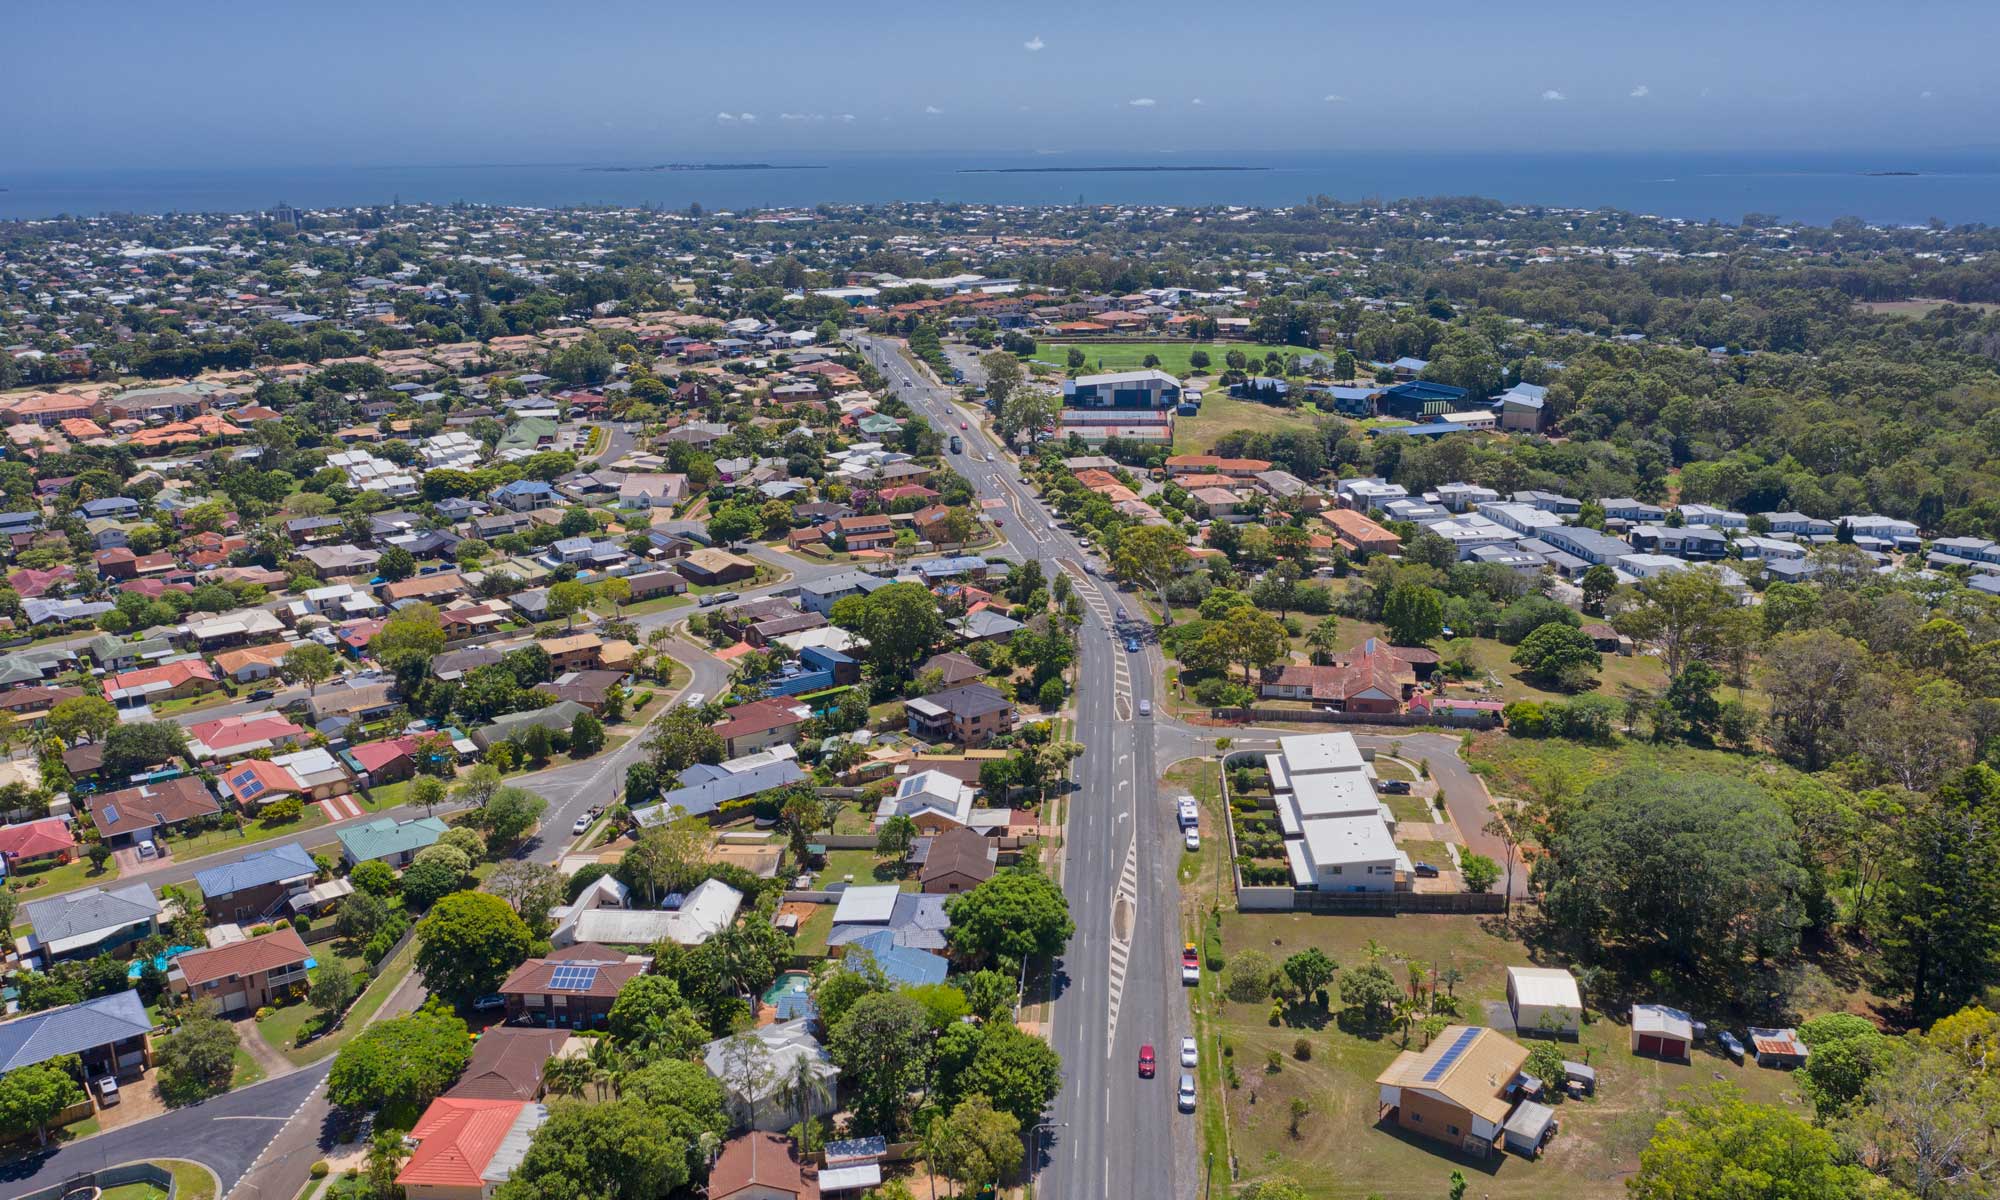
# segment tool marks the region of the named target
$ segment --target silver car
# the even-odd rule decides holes
[[[1196,1109],[1196,1089],[1193,1075],[1184,1072],[1180,1077],[1177,1100],[1180,1111],[1191,1113]]]

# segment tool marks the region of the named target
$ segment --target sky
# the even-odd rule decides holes
[[[1999,5],[1983,0],[1911,0],[1892,6],[1845,0],[1544,1],[1526,6],[1467,0],[1390,5],[1339,0],[1183,0],[916,4],[582,0],[438,0],[161,4],[148,0],[22,4],[10,17],[9,79],[0,108],[0,164],[38,169],[782,160],[858,152],[1070,153],[1427,151],[1989,149],[2000,143]]]

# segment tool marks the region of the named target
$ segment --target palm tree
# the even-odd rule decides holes
[[[1377,964],[1386,953],[1386,949],[1377,939],[1369,938],[1364,943],[1362,948],[1366,962],[1371,965]]]
[[[1463,974],[1454,966],[1448,966],[1438,975],[1438,981],[1445,987],[1447,994],[1455,996],[1455,984],[1464,978]]]
[[[1400,996],[1396,1002],[1392,1011],[1392,1019],[1402,1032],[1402,1046],[1407,1047],[1412,1026],[1421,1018],[1421,1007],[1418,1001],[1408,996]]]
[[[581,1097],[592,1076],[591,1066],[586,1059],[579,1057],[551,1056],[544,1066],[544,1081],[546,1089],[550,1094],[562,1096]]]
[[[593,1041],[588,1057],[591,1079],[600,1102],[606,1098],[625,1067],[625,1057],[619,1047],[608,1036]]]
[[[811,1154],[814,1148],[811,1144],[814,1113],[816,1109],[832,1102],[832,1091],[817,1061],[811,1055],[799,1055],[783,1084],[787,1106],[798,1113],[803,1144],[800,1149],[806,1154]]]

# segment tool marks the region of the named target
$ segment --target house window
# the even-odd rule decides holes
[[[1446,1128],[1449,1135],[1454,1136],[1458,1136],[1461,1132],[1457,1126],[1448,1124]]]
[[[1423,1116],[1421,1112],[1405,1109],[1404,1111],[1411,1123],[1416,1124],[1421,1124],[1423,1120]]]

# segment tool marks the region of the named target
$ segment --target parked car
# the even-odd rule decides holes
[[[1441,870],[1435,865],[1425,862],[1417,862],[1413,865],[1416,876],[1427,878],[1438,878]]]
[[[275,692],[271,689],[266,688],[253,691],[248,695],[248,699],[252,701],[267,701],[275,697]]]
[[[150,839],[142,839],[137,844],[138,857],[143,860],[159,857],[159,849],[156,843]]]
[[[1180,1052],[1180,1065],[1186,1068],[1194,1068],[1197,1064],[1197,1044],[1195,1038],[1188,1036],[1181,1039]]]
[[[587,812],[577,818],[572,827],[573,836],[580,836],[588,831],[594,820],[593,814]]]
[[[107,1107],[114,1106],[120,1103],[121,1097],[118,1082],[114,1077],[106,1076],[97,1080],[96,1085],[99,1095],[101,1107]]]
[[[1181,962],[1181,977],[1184,985],[1194,985],[1199,983],[1199,960],[1195,944],[1189,941],[1184,946]]]
[[[1409,795],[1411,791],[1411,785],[1408,781],[1398,780],[1377,780],[1377,788],[1381,793],[1393,795]]]
[[[1201,846],[1200,835],[1197,829],[1190,829],[1185,832],[1184,842],[1186,850],[1190,852],[1199,851]]]
[[[1180,1078],[1177,1101],[1180,1111],[1191,1113],[1196,1109],[1196,1092],[1194,1078],[1191,1074],[1183,1073]]]
[[[705,693],[696,692],[687,696],[682,702],[685,707],[694,708],[700,707],[705,703],[706,699]]]
[[[1138,1077],[1151,1079],[1156,1076],[1156,1063],[1153,1045],[1147,1044],[1140,1048],[1138,1060]]]
[[[502,995],[495,993],[480,996],[474,1000],[472,1006],[475,1011],[498,1011],[505,1008],[505,1000]]]
[[[1745,1051],[1743,1044],[1733,1033],[1727,1030],[1719,1030],[1716,1036],[1718,1043],[1731,1059],[1739,1064],[1744,1061]]]

